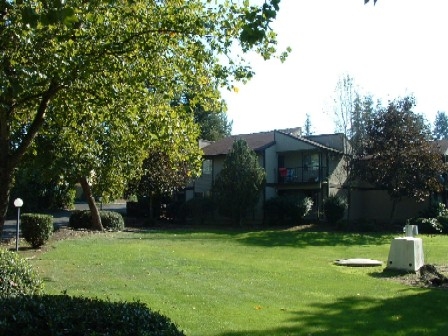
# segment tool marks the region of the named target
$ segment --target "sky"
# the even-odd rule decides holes
[[[373,0],[365,5],[363,0],[281,0],[279,13],[272,27],[278,33],[279,49],[284,50],[288,46],[293,49],[284,64],[276,59],[265,61],[259,56],[251,54],[249,60],[256,74],[247,85],[237,84],[238,92],[222,92],[228,106],[228,120],[233,121],[232,134],[245,134],[299,126],[304,127],[306,114],[310,115],[312,134],[334,133],[335,129],[334,114],[334,94],[338,79],[347,74],[353,77],[358,92],[364,95],[369,94],[383,102],[410,95],[416,98],[415,112],[423,114],[429,123],[433,124],[438,110],[448,112],[448,2],[444,0],[380,0],[374,5]]]

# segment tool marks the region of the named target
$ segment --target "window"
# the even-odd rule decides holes
[[[203,161],[202,169],[202,173],[208,175],[212,174],[212,160],[207,159]]]

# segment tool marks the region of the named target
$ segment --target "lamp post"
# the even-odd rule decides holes
[[[20,198],[18,198],[14,200],[14,205],[17,209],[18,212],[17,217],[16,236],[16,251],[18,251],[19,239],[19,234],[20,216],[20,209],[23,205],[23,200]]]

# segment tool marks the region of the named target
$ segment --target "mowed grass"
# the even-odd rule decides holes
[[[85,237],[55,242],[49,250],[30,259],[45,280],[46,293],[57,294],[66,291],[69,295],[90,296],[112,300],[143,301],[152,309],[169,317],[188,335],[254,336],[261,335],[448,335],[448,290],[413,288],[392,280],[383,273],[384,267],[353,268],[334,265],[334,260],[349,258],[369,258],[381,260],[386,264],[392,235],[354,234],[276,230],[247,232],[181,231],[159,232],[155,231],[97,234]],[[427,263],[447,264],[448,236],[422,236]]]

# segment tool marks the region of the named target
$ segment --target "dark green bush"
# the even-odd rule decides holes
[[[124,220],[121,214],[117,212],[113,211],[100,211],[100,215],[104,229],[112,231],[121,231],[125,228]]]
[[[184,215],[185,217],[193,219],[195,222],[203,224],[206,219],[212,217],[213,213],[216,208],[215,201],[210,197],[196,197],[186,201],[184,209],[185,213]],[[183,210],[178,210],[181,211]]]
[[[264,205],[265,219],[267,223],[273,225],[294,224],[300,221],[308,214],[311,209],[313,204],[312,200],[308,197],[302,197],[291,195],[287,195],[285,196],[280,196],[272,198],[266,201]]]
[[[124,221],[122,216],[120,213],[112,211],[99,211],[103,227],[105,230],[116,231],[120,231],[124,229]],[[91,212],[88,210],[80,210],[72,212],[72,213],[69,219],[69,227],[76,229],[91,229],[92,225],[91,220]]]
[[[439,228],[442,230],[437,232],[439,233],[445,233],[445,235],[448,231],[448,216],[444,215],[446,216],[439,216],[437,219],[440,225]]]
[[[111,302],[93,298],[71,297],[67,295],[44,295],[40,296],[25,296],[13,299],[9,298],[0,299],[0,335],[17,336],[54,335],[85,335],[89,336],[98,335],[139,336],[179,336],[184,335],[169,318],[151,310],[144,304],[140,302]]]
[[[347,203],[345,199],[339,196],[335,195],[327,197],[324,201],[323,207],[325,216],[328,222],[332,224],[335,224],[343,218],[346,210],[347,208]]]
[[[0,249],[0,298],[15,297],[22,295],[40,294],[43,288],[43,284],[37,273],[26,260],[21,258],[18,254],[4,249]],[[8,335],[1,333],[0,331],[0,335]]]
[[[40,247],[46,243],[53,233],[54,229],[53,221],[53,217],[50,215],[29,213],[21,214],[21,229],[23,238],[34,248]]]

